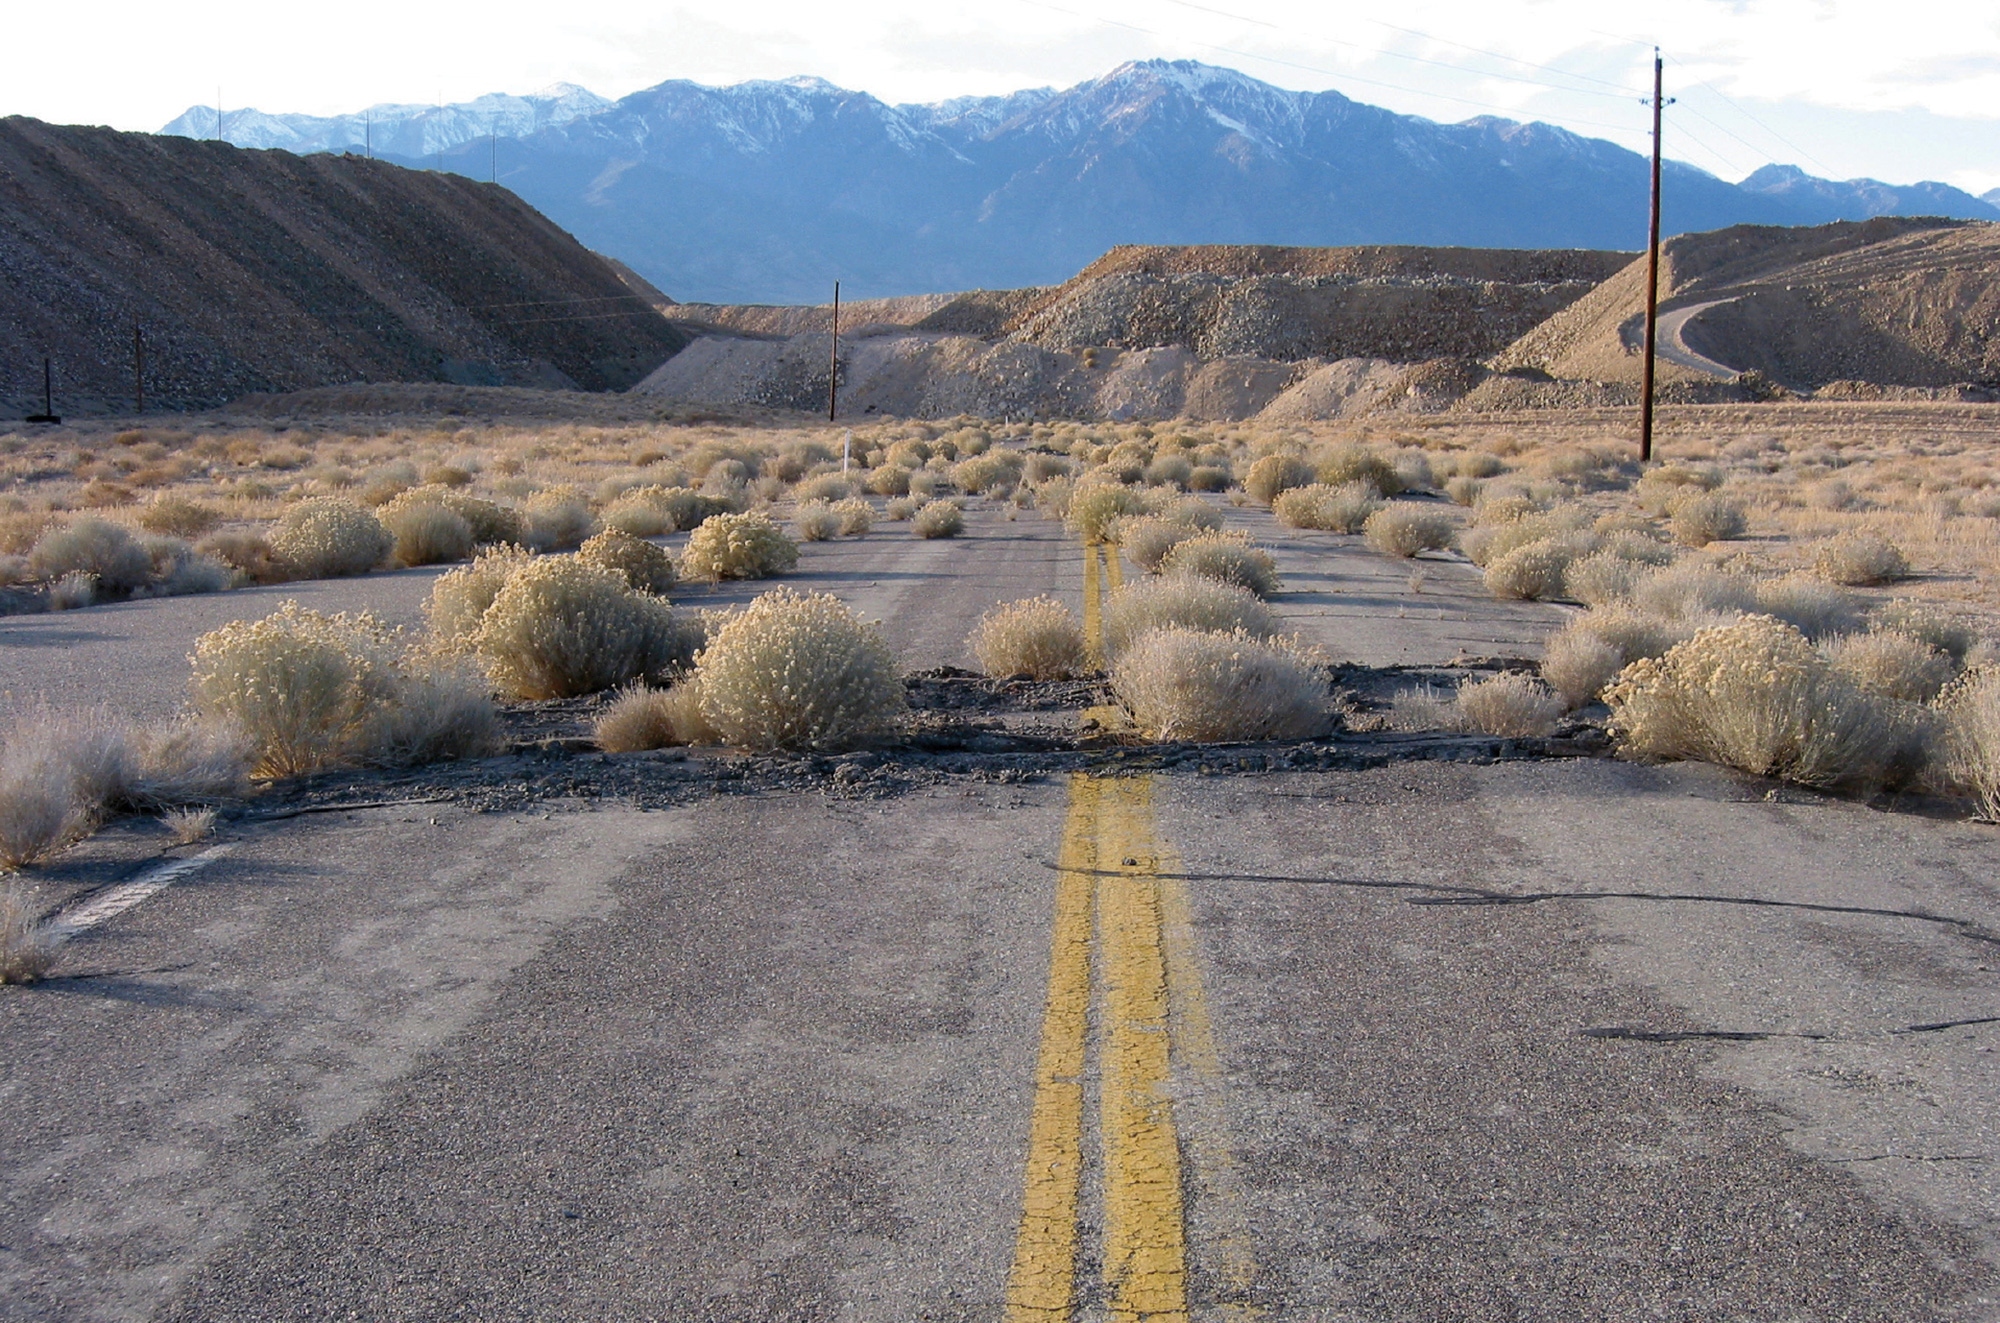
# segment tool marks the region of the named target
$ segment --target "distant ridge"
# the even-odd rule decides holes
[[[610,103],[574,87],[445,107],[377,107],[377,150],[414,165],[443,164],[482,179],[495,159],[500,180],[595,249],[614,255],[675,299],[709,303],[818,303],[837,276],[854,298],[1055,284],[1117,244],[1424,245],[1517,248],[1633,249],[1644,245],[1648,162],[1622,147],[1545,124],[1481,117],[1450,125],[1369,106],[1335,92],[1288,92],[1231,70],[1190,61],[1139,61],[1073,87],[898,106],[809,77],[711,87],[676,79]],[[1665,217],[1669,234],[1744,223],[1795,225],[1921,212],[2000,220],[2000,206],[1945,185],[1816,180],[1791,167],[1770,167],[1737,186],[1684,163],[1668,162]],[[232,112],[225,126],[232,141],[297,149],[359,143],[359,116],[322,120]],[[214,110],[195,107],[169,128],[198,135],[214,131]]]

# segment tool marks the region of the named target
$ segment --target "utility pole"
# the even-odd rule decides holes
[[[1663,60],[1656,46],[1653,95],[1651,101],[1653,116],[1648,263],[1642,380],[1640,458],[1642,463],[1651,462],[1654,418],[1654,399],[1661,217],[1662,112],[1666,101],[1663,96]]]
[[[217,130],[216,139],[224,142],[223,121],[223,108],[221,88],[218,84],[216,105],[217,113]]]
[[[497,127],[494,121],[489,119],[489,183],[497,183]]]
[[[365,159],[372,160],[372,110],[365,113],[364,128],[364,145]]]
[[[837,404],[839,309],[840,283],[837,279],[834,283],[828,398],[828,418],[830,423],[835,420]]]
[[[142,415],[145,410],[144,381],[144,345],[142,328],[135,324],[133,339],[134,363],[135,413]]]
[[[50,359],[45,356],[44,365],[44,413],[26,416],[25,422],[43,424],[59,424],[63,419],[54,413],[52,399],[52,364]]]

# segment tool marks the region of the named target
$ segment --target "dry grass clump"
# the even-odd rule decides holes
[[[340,577],[364,574],[383,562],[394,545],[394,537],[372,512],[351,501],[334,497],[313,497],[288,508],[267,537],[274,556],[300,578]]]
[[[1873,785],[1909,768],[1919,728],[1895,705],[1864,693],[1828,662],[1797,629],[1769,617],[1751,616],[1727,625],[1702,630],[1658,660],[1636,661],[1604,695],[1613,712],[1609,728],[1629,753],[1669,759],[1692,758],[1814,786]]]
[[[244,581],[260,584],[271,584],[286,581],[290,576],[290,569],[277,558],[263,534],[250,531],[226,530],[207,535],[195,548],[196,552],[230,568]]]
[[[851,497],[855,490],[854,484],[839,474],[830,472],[808,477],[796,483],[791,492],[792,498],[799,503],[816,502],[828,504]]]
[[[580,561],[619,573],[632,589],[664,597],[677,583],[677,573],[671,556],[666,550],[651,543],[613,529],[606,529],[585,541],[576,553]]]
[[[1600,551],[1574,560],[1565,568],[1563,586],[1565,596],[1587,606],[1605,605],[1629,598],[1640,580],[1652,573],[1650,568],[1607,551]]]
[[[799,546],[763,514],[754,513],[718,514],[705,519],[692,533],[681,559],[681,570],[688,578],[709,580],[770,578],[790,571],[798,564]]]
[[[1273,500],[1272,508],[1279,522],[1287,527],[1344,533],[1359,532],[1370,517],[1383,507],[1382,499],[1372,486],[1357,483],[1336,487],[1315,483],[1286,489]]]
[[[1550,734],[1565,710],[1564,701],[1531,677],[1509,671],[1458,688],[1455,700],[1460,729],[1505,738],[1525,738]]]
[[[0,886],[0,985],[26,985],[39,981],[54,964],[56,946],[40,930],[35,918],[18,886],[9,883]]]
[[[626,491],[607,506],[603,513],[603,525],[636,537],[651,537],[694,529],[706,519],[727,510],[724,502],[685,486],[650,485]]]
[[[212,507],[185,497],[167,492],[157,493],[137,515],[139,526],[148,532],[193,540],[209,532],[221,521],[221,514]]]
[[[1088,671],[1088,650],[1082,627],[1068,607],[1046,596],[999,604],[985,612],[967,642],[983,673],[994,679],[1021,676],[1040,681],[1069,679]]]
[[[1540,669],[1542,677],[1560,697],[1566,709],[1574,710],[1594,702],[1628,662],[1618,648],[1573,622],[1555,633],[1545,644]]]
[[[527,560],[513,568],[483,614],[470,644],[497,688],[520,699],[554,699],[601,691],[637,679],[663,677],[687,662],[688,641],[665,600],[633,589],[621,573],[570,556]]]
[[[1662,465],[1646,471],[1632,490],[1639,507],[1651,515],[1669,514],[1675,502],[1691,495],[1713,491],[1722,485],[1723,476],[1720,470],[1706,466],[1700,467],[1677,463]]]
[[[1271,642],[1241,630],[1222,632],[1168,626],[1149,630],[1120,654],[1111,674],[1112,690],[1147,737],[1160,740],[1216,741],[1308,739],[1325,734],[1332,724],[1324,660],[1290,642]]]
[[[378,508],[378,517],[394,538],[393,553],[396,560],[406,566],[448,563],[466,559],[474,545],[473,529],[468,522],[442,504],[421,501],[405,502],[399,497]]]
[[[160,815],[159,820],[169,833],[175,845],[184,846],[198,843],[214,835],[219,816],[215,806],[172,809]]]
[[[1791,625],[1814,640],[1850,633],[1859,628],[1862,614],[1859,603],[1849,594],[1839,588],[1803,575],[1790,575],[1778,578],[1754,580],[1751,585],[1753,613],[1771,616]]]
[[[1177,627],[1207,632],[1228,633],[1239,630],[1257,638],[1270,638],[1280,633],[1277,616],[1251,592],[1235,585],[1195,575],[1171,573],[1131,582],[1111,594],[1104,608],[1102,629],[1105,657],[1113,660],[1147,632],[1158,628]]]
[[[1577,541],[1564,538],[1543,538],[1515,548],[1487,564],[1484,573],[1485,585],[1495,596],[1520,600],[1544,600],[1560,597],[1565,591],[1567,570],[1581,555]]]
[[[251,771],[267,777],[294,775],[344,763],[403,765],[484,754],[496,742],[497,718],[482,685],[466,673],[406,655],[399,637],[368,615],[324,615],[287,601],[277,613],[256,622],[234,622],[197,640],[190,693],[202,719],[242,733],[251,744]]]
[[[1455,532],[1453,522],[1442,513],[1407,504],[1392,504],[1377,510],[1364,521],[1362,532],[1369,545],[1379,552],[1407,559],[1427,550],[1443,550],[1451,545]]]
[[[1879,632],[1900,634],[1922,642],[1963,664],[1968,654],[1979,642],[1979,634],[1968,624],[1927,603],[1903,597],[1883,604],[1872,617],[1871,628]]]
[[[1741,537],[1747,526],[1744,510],[1739,504],[1714,492],[1698,492],[1676,498],[1670,505],[1668,525],[1674,540],[1684,546],[1699,548],[1713,542]]]
[[[1255,461],[1245,473],[1242,484],[1245,492],[1256,502],[1269,506],[1281,492],[1315,483],[1316,477],[1313,467],[1300,457],[1287,454],[1270,454]]]
[[[635,752],[693,744],[714,743],[717,738],[702,715],[699,685],[689,677],[664,690],[635,685],[620,691],[593,723],[593,738],[602,751],[614,753]]]
[[[872,530],[874,515],[873,508],[865,498],[851,497],[833,503],[832,510],[838,521],[838,531],[843,536],[864,536]]]
[[[573,550],[598,530],[598,523],[584,494],[572,486],[557,486],[538,492],[525,503],[522,512],[525,520],[524,539],[530,547],[541,552]]]
[[[906,701],[890,650],[881,633],[832,596],[779,590],[759,596],[746,610],[725,622],[698,657],[697,676],[703,716],[724,743],[755,748],[834,749],[852,747],[888,731],[906,709]]]
[[[1814,563],[1818,574],[1835,583],[1852,586],[1874,586],[1907,577],[1910,570],[1906,556],[1894,543],[1874,534],[1857,532],[1839,535],[1821,543],[1815,552]]]
[[[1399,494],[1405,487],[1392,461],[1373,451],[1353,443],[1334,443],[1316,453],[1314,465],[1314,481],[1325,486],[1338,487],[1350,484],[1360,484],[1371,488],[1377,495],[1387,497]]]
[[[1824,649],[1835,671],[1845,676],[1865,692],[1913,703],[1930,703],[1953,678],[1958,668],[1951,657],[1921,641],[1898,633],[1870,633],[1847,635],[1830,641]]]
[[[940,499],[931,501],[921,507],[911,518],[911,531],[915,536],[926,539],[949,538],[957,537],[964,529],[963,513],[955,502]]]
[[[1202,534],[1179,542],[1168,551],[1161,562],[1161,573],[1196,575],[1242,588],[1260,597],[1267,597],[1278,591],[1281,585],[1274,559],[1266,551],[1251,544],[1245,535],[1217,532]]]
[[[796,506],[793,517],[793,528],[802,542],[812,542],[830,540],[840,532],[840,518],[834,511],[830,503],[822,500],[807,500]]]

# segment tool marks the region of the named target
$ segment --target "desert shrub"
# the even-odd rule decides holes
[[[1207,501],[1192,495],[1162,496],[1156,493],[1153,498],[1153,514],[1204,532],[1221,531],[1225,521],[1221,511]]]
[[[944,494],[951,485],[947,476],[930,469],[922,469],[911,472],[908,495],[921,501],[928,501]]]
[[[393,554],[406,567],[459,561],[468,557],[474,544],[473,530],[468,522],[443,505],[420,501],[406,501],[399,497],[378,508],[378,516],[393,538]]]
[[[289,602],[264,620],[234,622],[197,640],[191,689],[195,709],[204,719],[241,732],[251,745],[252,770],[263,777],[293,775],[343,763],[399,764],[485,752],[492,742],[496,719],[483,687],[462,673],[428,667],[403,656],[399,638],[369,615],[325,615]]]
[[[1769,617],[1751,616],[1731,624],[1705,629],[1659,658],[1636,661],[1604,695],[1613,712],[1609,728],[1627,752],[1661,758],[1693,758],[1814,786],[1867,785],[1882,782],[1913,761],[1916,727],[1837,672],[1797,629]]]
[[[1226,633],[1241,630],[1257,638],[1271,638],[1280,631],[1277,616],[1251,592],[1235,585],[1195,575],[1170,573],[1131,582],[1111,594],[1104,607],[1102,629],[1105,656],[1112,660],[1149,630],[1174,626],[1201,631]]]
[[[0,886],[0,985],[22,985],[34,983],[43,977],[54,964],[57,944],[39,929],[33,913],[17,886],[10,883]],[[4,838],[0,836],[0,851],[4,851]]]
[[[1018,481],[1022,470],[1021,459],[1017,451],[989,450],[961,461],[952,468],[950,475],[952,482],[960,491],[970,495],[982,494],[1004,485],[1011,486]]]
[[[1980,804],[1982,816],[1989,821],[2000,821],[2000,671],[1982,667],[1966,672],[1942,693],[1936,706],[1940,721],[1938,771],[1945,784],[1973,795]]]
[[[1575,543],[1559,538],[1543,538],[1515,548],[1486,565],[1484,578],[1487,589],[1497,597],[1525,600],[1544,600],[1562,596],[1567,569],[1579,557]]]
[[[1241,630],[1224,633],[1170,626],[1149,630],[1120,653],[1111,674],[1112,690],[1145,735],[1158,740],[1220,741],[1303,739],[1324,735],[1332,724],[1325,665],[1317,656],[1289,642],[1274,643]]]
[[[1225,466],[1217,464],[1201,464],[1193,467],[1186,483],[1188,489],[1193,492],[1218,492],[1226,490],[1231,482],[1230,470]]]
[[[1543,678],[1561,698],[1567,709],[1576,709],[1594,702],[1627,663],[1619,648],[1574,622],[1555,632],[1545,643],[1540,671]]]
[[[1272,507],[1279,523],[1290,527],[1354,534],[1364,528],[1367,520],[1384,506],[1374,487],[1359,483],[1336,487],[1320,484],[1310,484],[1288,488],[1273,499]]]
[[[545,552],[572,550],[597,531],[598,525],[583,494],[571,487],[555,487],[536,494],[524,505],[525,541],[535,550]]]
[[[1527,676],[1504,671],[1487,679],[1460,686],[1455,699],[1462,729],[1500,737],[1519,738],[1550,734],[1564,710],[1564,702],[1544,685]]]
[[[1757,604],[1757,582],[1749,576],[1685,562],[1662,569],[1639,580],[1630,597],[1637,608],[1649,614],[1670,619],[1687,619],[1754,611]]]
[[[519,547],[501,546],[481,554],[470,565],[442,574],[435,582],[425,605],[426,620],[434,639],[445,651],[467,651],[473,647],[485,614],[515,569],[532,561],[532,555]]]
[[[1705,492],[1679,497],[1670,507],[1669,529],[1675,541],[1687,547],[1702,547],[1712,542],[1741,537],[1747,526],[1743,508],[1735,502],[1715,493]]]
[[[596,692],[635,680],[666,675],[685,653],[681,633],[665,600],[632,589],[621,574],[571,557],[532,559],[512,569],[482,617],[472,646],[495,684],[504,692],[522,699],[554,699]]]
[[[141,546],[123,526],[95,517],[84,517],[48,530],[38,538],[28,556],[29,571],[37,578],[53,582],[71,575],[87,576],[98,591],[111,594],[128,593],[149,583],[153,564]]]
[[[1757,580],[1752,583],[1752,611],[1787,622],[1812,639],[1854,632],[1860,625],[1861,609],[1853,597],[1839,588],[1802,575],[1790,575],[1778,578]]]
[[[182,717],[163,725],[139,731],[133,745],[135,770],[123,796],[126,806],[149,811],[235,798],[245,791],[247,774],[255,753],[253,742],[244,731],[230,723]]]
[[[120,796],[133,775],[133,759],[123,733],[101,722],[80,720],[43,709],[18,715],[0,743],[0,870],[9,871],[33,866],[65,849],[92,829],[108,801]]]
[[[525,542],[524,522],[520,513],[508,507],[480,498],[448,485],[431,484],[404,490],[377,508],[377,515],[393,532],[399,512],[409,507],[424,506],[445,509],[466,523],[474,546]]]
[[[726,512],[726,503],[688,487],[651,485],[627,491],[604,510],[603,519],[604,526],[641,538],[691,530],[713,515]]]
[[[1268,552],[1251,544],[1245,536],[1225,533],[1205,533],[1180,542],[1169,550],[1161,562],[1161,572],[1169,574],[1180,573],[1197,575],[1243,588],[1262,598],[1279,591],[1280,582],[1275,562]]]
[[[586,540],[576,553],[579,561],[618,573],[636,591],[664,596],[675,586],[677,575],[672,558],[666,550],[641,539],[610,528]]]
[[[289,567],[279,561],[262,533],[243,531],[223,531],[209,535],[196,545],[195,552],[230,567],[247,580],[263,585],[285,581],[290,575]]]
[[[348,576],[366,573],[386,559],[395,539],[373,513],[352,502],[336,497],[313,497],[287,509],[267,538],[273,553],[298,578],[318,578]]]
[[[664,690],[635,685],[620,691],[593,723],[593,739],[604,752],[634,752],[692,744],[717,742],[701,713],[700,687],[689,677]]]
[[[1146,515],[1120,517],[1110,528],[1111,539],[1117,543],[1126,557],[1137,567],[1149,573],[1157,573],[1165,556],[1177,545],[1197,535],[1199,529],[1175,519]]]
[[[1703,628],[1733,622],[1733,616],[1699,616],[1669,619],[1659,617],[1625,606],[1615,605],[1593,609],[1573,619],[1565,628],[1583,632],[1616,648],[1625,664],[1646,657],[1659,657]]]
[[[887,497],[899,497],[909,494],[911,469],[893,463],[871,470],[866,481],[867,490],[875,494]]]
[[[1850,532],[1821,542],[1815,554],[1815,567],[1819,574],[1835,583],[1852,586],[1869,586],[1882,584],[1906,577],[1909,572],[1908,560],[1896,545],[1876,535]]]
[[[1484,485],[1480,480],[1461,474],[1447,480],[1442,489],[1447,498],[1457,505],[1468,507],[1474,506],[1477,502]]]
[[[1323,485],[1335,487],[1358,483],[1371,488],[1378,495],[1385,497],[1398,495],[1404,488],[1391,461],[1381,455],[1355,443],[1333,443],[1317,453],[1314,468],[1314,481]]]
[[[1571,562],[1564,572],[1564,594],[1571,599],[1589,606],[1606,605],[1629,597],[1639,580],[1651,571],[1646,567],[1606,551],[1600,551]]]
[[[1121,485],[1091,482],[1075,488],[1069,499],[1066,516],[1068,526],[1087,540],[1102,541],[1108,537],[1113,522],[1123,516],[1146,513],[1145,500],[1141,493]]]
[[[1402,491],[1435,490],[1437,478],[1428,456],[1422,450],[1406,449],[1398,452],[1391,458],[1396,481]]]
[[[769,578],[792,570],[798,562],[799,545],[761,513],[712,515],[694,530],[683,553],[680,567],[687,577],[708,580]]]
[[[964,529],[963,513],[955,503],[947,500],[935,500],[927,503],[914,514],[911,520],[911,531],[917,537],[928,539],[957,537]]]
[[[884,513],[887,520],[891,522],[905,522],[912,518],[921,504],[916,499],[909,497],[899,497],[886,502]]]
[[[1441,550],[1450,546],[1455,532],[1452,521],[1442,513],[1407,504],[1392,504],[1376,511],[1364,521],[1362,532],[1370,547],[1389,555],[1406,558],[1427,550]]]
[[[747,609],[722,625],[697,660],[702,715],[725,743],[756,748],[839,749],[860,743],[887,731],[906,708],[904,694],[889,647],[877,627],[865,623],[835,598],[822,594],[802,595],[783,589],[759,596]]]
[[[1462,451],[1439,457],[1437,463],[1441,470],[1448,466],[1449,471],[1455,475],[1476,479],[1492,478],[1505,471],[1507,465],[1496,455],[1481,451]]]
[[[1284,454],[1271,454],[1259,459],[1245,472],[1242,485],[1247,495],[1259,504],[1270,505],[1281,492],[1315,483],[1315,471],[1299,456]]]
[[[200,553],[181,538],[154,535],[143,540],[140,545],[149,558],[151,581],[139,595],[164,597],[218,592],[231,587],[236,578],[235,569],[217,559]]]
[[[163,492],[158,494],[139,512],[138,523],[144,531],[190,539],[198,538],[213,529],[221,520],[220,513],[211,507],[185,497]]]
[[[1871,628],[1878,632],[1900,634],[1920,641],[1944,653],[1962,664],[1970,651],[1979,641],[1979,635],[1970,625],[1926,603],[1908,598],[1899,598],[1886,603],[1877,610],[1871,620]]]
[[[1659,515],[1668,513],[1673,503],[1690,495],[1712,491],[1722,485],[1722,474],[1718,469],[1677,464],[1667,464],[1646,471],[1632,490],[1638,503],[1648,514]]]
[[[1080,624],[1068,607],[1046,596],[1000,604],[985,612],[967,642],[983,673],[998,679],[1022,674],[1039,681],[1069,679],[1088,670],[1087,644]]]
[[[793,500],[800,503],[821,502],[829,504],[851,497],[855,491],[855,484],[838,473],[827,473],[805,478],[796,484],[791,493]]]
[[[1835,671],[1847,677],[1866,692],[1909,702],[1927,703],[1935,699],[1958,670],[1950,656],[1918,640],[1899,634],[1873,632],[1839,637],[1823,647]]]
[[[1029,484],[1038,485],[1050,479],[1070,476],[1073,467],[1068,459],[1052,454],[1032,452],[1024,456],[1021,480]]]
[[[1194,469],[1192,461],[1183,454],[1164,454],[1156,457],[1145,465],[1142,471],[1142,479],[1148,486],[1187,488],[1191,481]]]
[[[858,496],[835,502],[832,509],[838,520],[838,532],[844,536],[862,536],[872,531],[874,512],[868,501]]]
[[[810,542],[829,540],[838,534],[840,527],[840,519],[829,503],[818,499],[800,503],[794,511],[793,528],[801,541]]]

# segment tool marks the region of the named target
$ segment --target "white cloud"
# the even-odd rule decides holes
[[[809,72],[898,101],[1078,82],[1128,58],[1172,55],[1231,65],[1287,88],[1337,88],[1358,99],[1450,121],[1485,112],[1545,120],[1643,149],[1646,110],[1635,101],[1650,78],[1650,41],[1668,50],[1670,92],[1683,98],[1667,140],[1675,154],[1733,177],[1774,158],[1838,172],[1907,180],[1917,159],[1931,175],[1981,179],[2000,173],[2000,6],[1976,0],[1676,0],[1652,11],[1610,12],[1601,0],[1413,0],[1392,10],[1357,0],[989,0],[975,6],[896,0],[839,4],[768,0],[663,8],[626,0],[555,9],[525,0],[494,0],[475,9],[428,0],[355,0],[334,9],[235,0],[175,6],[85,0],[9,13],[9,74],[0,89],[0,112],[149,129],[220,90],[227,105],[327,113],[381,101],[461,100],[493,90],[528,91],[560,78],[618,96],[675,76],[713,83]],[[1943,124],[1953,157],[1922,150]]]

